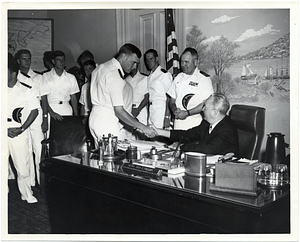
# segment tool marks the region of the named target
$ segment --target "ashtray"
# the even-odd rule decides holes
[[[275,179],[258,179],[258,185],[263,188],[277,189],[275,190],[277,190],[285,188],[288,184],[289,186],[289,181],[285,180]]]
[[[125,159],[126,155],[124,151],[120,150],[116,151],[115,151],[113,156],[105,155],[103,155],[103,161],[120,161],[124,159]],[[92,159],[100,160],[99,159],[99,149],[98,149],[90,151],[92,152],[91,160]]]

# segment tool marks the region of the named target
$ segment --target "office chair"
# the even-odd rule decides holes
[[[246,158],[252,160],[259,159],[262,141],[263,141],[265,130],[265,112],[266,112],[265,108],[255,106],[243,105],[233,105],[230,111],[229,115],[232,120],[236,125],[238,131],[239,145],[239,152],[241,158]]]
[[[93,139],[91,135],[87,124],[83,124],[84,116],[63,116],[63,121],[56,120],[51,118],[50,125],[50,131],[49,138],[42,141],[42,156],[40,166],[41,195],[43,198],[45,194],[45,185],[44,187],[46,177],[45,176],[44,168],[46,164],[47,159],[55,156],[71,154],[80,154],[85,143],[87,139],[91,140],[93,149]]]

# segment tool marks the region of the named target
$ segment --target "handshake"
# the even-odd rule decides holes
[[[174,113],[175,119],[185,120],[189,115],[188,111],[182,110],[180,108],[176,108],[173,113]]]
[[[158,129],[152,124],[145,126],[143,130],[142,131],[142,132],[145,136],[149,138],[153,138],[157,136],[159,136],[158,131]]]
[[[153,138],[158,136],[162,136],[168,138],[170,138],[170,132],[172,131],[165,129],[161,129],[154,126],[156,125],[150,124],[152,125],[144,126],[146,127],[142,130],[143,134],[144,134],[149,138]]]

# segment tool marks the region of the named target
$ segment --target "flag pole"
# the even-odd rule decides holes
[[[173,75],[173,79],[179,72],[179,59],[177,42],[175,30],[175,27],[173,19],[173,9],[165,9],[165,19],[166,39],[166,69]]]

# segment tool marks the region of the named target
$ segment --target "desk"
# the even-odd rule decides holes
[[[183,234],[248,233],[252,234],[263,233],[290,233],[290,191],[276,191],[263,190],[259,196],[255,197],[210,191],[209,187],[214,182],[212,178],[199,179],[188,177],[183,175],[176,178],[161,177],[162,179],[152,179],[129,175],[121,171],[113,172],[67,161],[60,158],[50,158],[41,163],[42,169],[46,176],[46,196],[52,233],[61,234]]]

